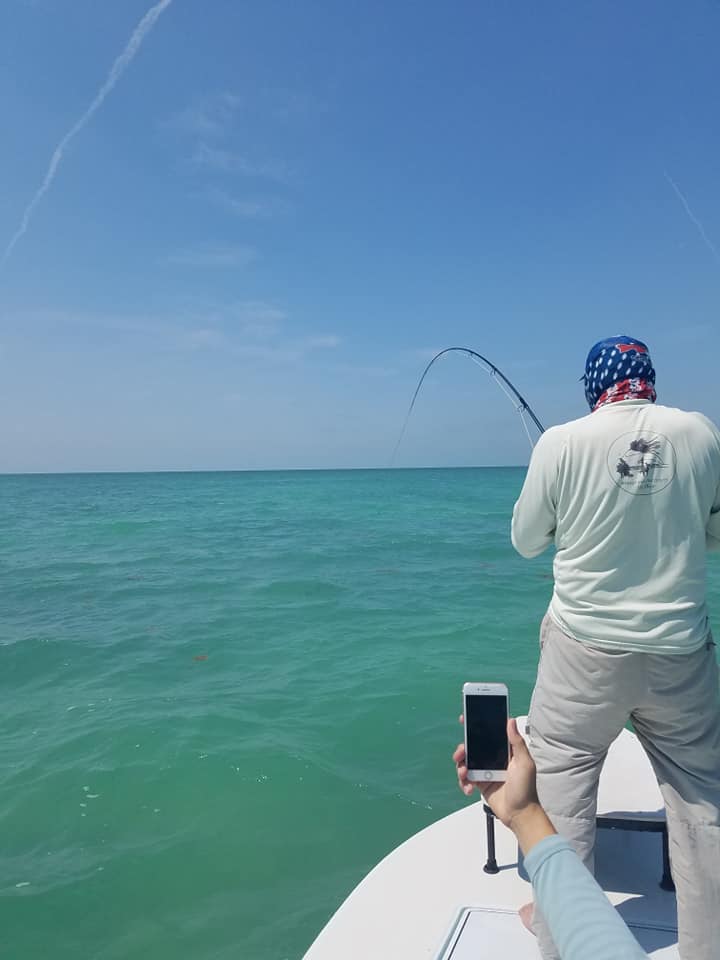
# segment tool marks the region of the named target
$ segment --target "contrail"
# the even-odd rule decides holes
[[[39,188],[25,210],[19,227],[9,243],[0,262],[0,267],[4,266],[18,242],[26,232],[36,208],[51,186],[69,143],[87,124],[101,106],[137,53],[145,38],[163,12],[173,0],[159,0],[141,19],[131,36],[125,48],[115,61],[104,83],[85,112],[60,141],[52,154],[47,172]]]
[[[713,255],[716,261],[720,264],[720,252],[713,242],[708,236],[702,223],[693,212],[685,196],[667,171],[664,172],[665,177],[675,192],[682,204],[689,218],[699,232],[704,242]]]

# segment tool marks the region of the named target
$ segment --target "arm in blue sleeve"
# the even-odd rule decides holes
[[[650,960],[595,880],[566,841],[556,835],[547,838],[536,844],[525,859],[525,865],[532,883],[536,902],[548,926],[562,960]]]

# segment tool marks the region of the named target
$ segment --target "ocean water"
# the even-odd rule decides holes
[[[165,960],[298,960],[339,903],[377,860],[408,836],[467,802],[455,788],[450,754],[459,737],[460,686],[464,680],[505,680],[515,713],[526,710],[536,665],[538,624],[551,592],[550,557],[527,562],[513,554],[508,535],[509,515],[525,472],[510,469],[0,477],[0,642],[2,707],[0,801],[0,948],[3,957],[31,960]],[[720,610],[720,565],[710,567],[710,595],[716,616]]]

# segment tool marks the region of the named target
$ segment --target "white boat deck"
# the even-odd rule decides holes
[[[305,955],[305,960],[367,960],[411,960],[465,960],[492,955],[489,949],[501,947],[506,960],[537,960],[539,953],[534,938],[523,928],[515,912],[533,897],[530,884],[520,877],[517,867],[517,845],[511,832],[496,822],[496,855],[500,872],[491,876],[482,871],[486,860],[486,819],[480,799],[416,834],[387,856],[363,880],[334,915]],[[678,960],[675,895],[659,889],[662,872],[662,834],[600,829],[596,849],[596,877],[653,960]],[[624,730],[610,751],[601,780],[598,815],[647,820],[664,820],[662,801],[650,765],[635,736]]]

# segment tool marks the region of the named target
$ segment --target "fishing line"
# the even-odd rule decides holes
[[[476,351],[465,347],[448,347],[438,352],[427,365],[418,382],[409,407],[397,442],[394,449],[391,460],[391,466],[394,466],[397,453],[404,437],[410,417],[413,411],[419,392],[430,369],[439,358],[451,352],[458,352],[467,356],[482,369],[489,374],[513,404],[519,415],[531,446],[535,446],[525,418],[526,413],[532,420],[540,434],[544,433],[544,427],[528,403],[511,382],[497,366]]]
[[[510,392],[503,382],[499,380],[495,377],[495,369],[489,373],[511,402],[512,402],[520,416],[520,419],[529,441],[532,450],[534,443],[524,416],[526,408],[530,410],[524,400],[520,403],[516,405],[514,396]],[[476,357],[471,355],[470,358],[473,362],[487,372],[484,365],[477,360]],[[535,421],[540,432],[544,432],[537,418]]]

